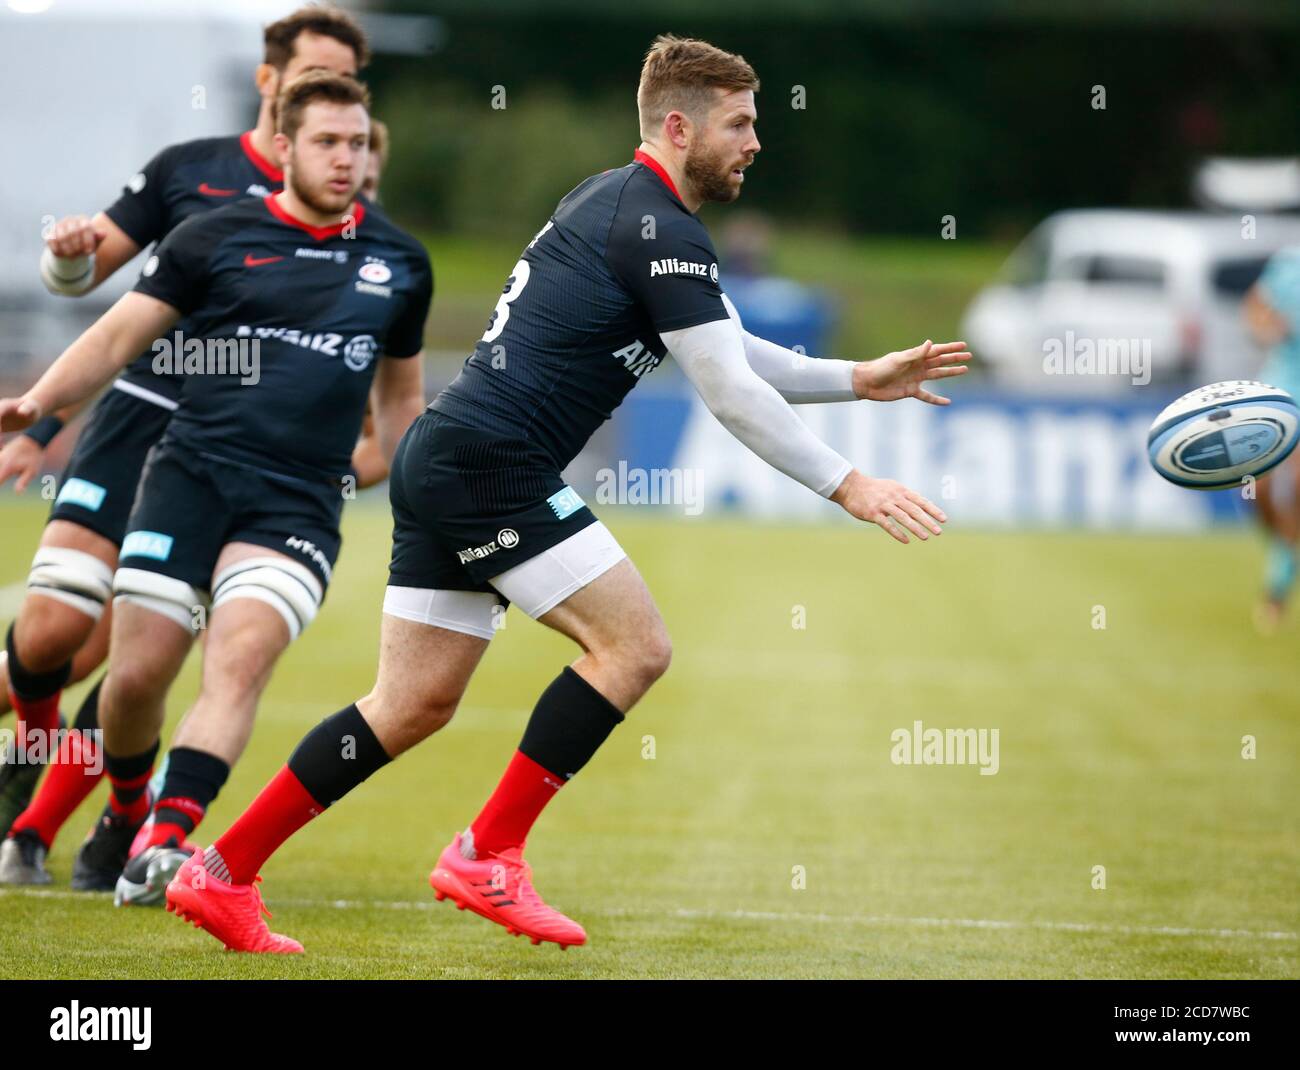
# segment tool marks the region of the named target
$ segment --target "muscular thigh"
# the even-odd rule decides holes
[[[102,535],[73,521],[54,519],[46,525],[39,546],[72,549],[91,554],[110,567],[116,567],[118,555],[118,547],[116,543]]]
[[[541,622],[573,639],[587,651],[637,644],[666,635],[666,628],[648,587],[630,559],[626,558],[538,618]]]
[[[293,559],[261,546],[236,541],[222,548],[213,572],[213,591],[219,591],[215,578],[229,575],[231,567],[256,560],[263,563],[274,561],[284,562],[286,571],[274,588],[253,581],[241,589],[243,594],[221,598],[211,608],[204,644],[204,688],[207,692],[214,686],[236,678],[244,682],[264,683],[275,661],[292,640],[285,610],[287,587],[299,567]]]

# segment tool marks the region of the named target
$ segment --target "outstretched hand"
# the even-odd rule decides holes
[[[950,399],[933,393],[924,387],[925,382],[966,374],[969,369],[963,362],[971,357],[964,341],[933,344],[928,340],[922,344],[907,350],[894,352],[874,360],[856,363],[853,373],[853,388],[858,398],[879,401],[891,401],[911,397],[936,405],[949,405]]]
[[[0,432],[22,431],[32,426],[41,416],[40,407],[34,399],[24,397],[0,399]]]
[[[10,478],[14,478],[14,490],[20,494],[40,472],[41,464],[45,450],[40,443],[27,436],[19,434],[15,436],[0,449],[0,485],[6,483]]]

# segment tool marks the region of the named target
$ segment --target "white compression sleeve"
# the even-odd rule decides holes
[[[68,258],[55,256],[47,246],[42,253],[39,266],[41,279],[50,293],[77,296],[89,290],[93,284],[95,271],[94,254]]]
[[[732,435],[770,465],[826,498],[830,496],[852,469],[852,465],[814,435],[776,391],[755,372],[747,362],[741,332],[734,321],[727,319],[662,333],[661,338],[712,413]]]
[[[742,333],[747,360],[755,372],[792,404],[837,402],[858,400],[852,384],[854,361],[811,357],[783,347],[745,331],[738,312],[725,293],[722,300],[730,316]]]

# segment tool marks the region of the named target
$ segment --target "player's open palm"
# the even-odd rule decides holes
[[[923,386],[926,382],[965,374],[969,369],[963,362],[971,357],[964,341],[934,344],[929,340],[908,350],[893,352],[874,360],[860,362],[854,367],[853,382],[854,390],[859,398],[877,401],[891,401],[911,397],[936,405],[948,405],[951,399],[934,394]]]
[[[40,443],[25,435],[15,435],[0,451],[0,486],[11,478],[15,478],[14,491],[21,493],[39,472],[44,451]]]
[[[922,540],[941,533],[940,522],[947,522],[946,514],[928,499],[894,480],[870,478],[855,470],[848,475],[831,498],[855,518],[877,524],[898,541],[905,544],[909,542],[908,530]]]

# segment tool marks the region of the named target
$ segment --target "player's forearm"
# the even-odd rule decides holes
[[[745,330],[738,309],[724,293],[722,300],[730,318],[742,335],[747,362],[757,375],[772,386],[788,403],[799,404],[850,401],[859,399],[853,383],[855,362],[812,357],[761,338]]]
[[[730,433],[770,465],[824,497],[829,497],[852,469],[852,465],[814,435],[773,387],[760,378],[748,364],[739,331],[729,319],[662,334],[663,340],[708,407]]]
[[[790,404],[826,403],[859,400],[853,385],[855,361],[811,357],[743,331],[746,358],[757,375],[772,386]]]
[[[41,415],[79,405],[105,386],[160,333],[173,324],[179,315],[174,310],[155,299],[128,292],[64,351],[24,397],[36,401]]]
[[[422,413],[426,405],[422,391],[417,394],[377,404],[375,411],[375,439],[380,461],[384,468],[384,474],[378,478],[385,478],[400,440],[413,421]]]
[[[389,465],[386,460],[377,435],[372,433],[363,437],[357,444],[352,454],[352,467],[356,475],[358,489],[364,489],[382,482],[389,474]]]
[[[42,414],[49,413],[78,404],[107,384],[126,362],[117,363],[113,361],[109,341],[98,322],[81,335],[52,365],[25,396],[36,401]]]

